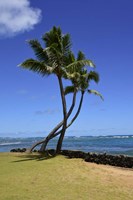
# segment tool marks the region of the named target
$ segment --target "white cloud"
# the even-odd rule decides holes
[[[22,32],[27,31],[33,29],[36,24],[39,23],[39,22],[41,18],[41,10],[36,8],[32,8],[30,5],[30,1],[28,0],[0,0],[0,35],[3,36],[12,36]]]
[[[46,115],[44,114],[48,115],[46,114],[51,115],[61,112],[59,110],[59,109],[47,109],[43,111],[39,110],[34,113],[37,115]]]

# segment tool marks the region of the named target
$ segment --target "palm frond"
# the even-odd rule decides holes
[[[85,60],[85,54],[81,51],[79,51],[77,57],[78,62],[80,60]]]
[[[99,81],[99,74],[98,73],[94,71],[90,71],[88,74],[87,80],[89,80],[87,81],[94,80],[97,84]]]
[[[46,47],[50,47],[53,43],[55,43],[59,44],[59,39],[61,39],[62,32],[61,31],[60,27],[56,27],[54,26],[51,30],[43,35],[42,38],[45,43]]]
[[[86,80],[86,76],[85,75],[81,75],[80,78],[79,85],[82,91],[86,91],[86,90],[88,87],[88,81]]]
[[[47,54],[48,60],[50,62],[48,62],[51,67],[58,68],[60,67],[60,69],[63,63],[62,58],[62,54],[57,50],[56,45],[57,44],[55,44],[51,45],[51,46],[44,49],[45,53]]]
[[[68,72],[72,72],[72,73],[76,71],[77,72],[81,71],[81,69],[85,66],[95,67],[95,66],[91,60],[78,60],[80,61],[76,61],[72,63],[67,66],[66,65],[66,69]]]
[[[75,87],[73,86],[69,86],[65,87],[64,91],[65,95],[72,93],[74,93]]]
[[[25,68],[26,69],[28,69],[35,72],[42,74],[44,77],[44,75],[48,75],[52,73],[53,72],[53,68],[49,66],[42,62],[32,59],[28,59],[26,60],[18,66]]]
[[[103,97],[98,91],[94,90],[90,90],[89,88],[88,93],[97,95],[98,96],[103,100],[105,99]]]
[[[69,53],[71,49],[71,42],[70,35],[69,34],[65,34],[64,36],[63,34],[62,41],[62,49],[64,56],[67,56]]]
[[[74,54],[70,51],[65,55],[66,54],[62,55],[62,65],[65,69],[66,67],[67,66],[72,63],[75,62],[75,58]]]
[[[77,72],[71,73],[66,72],[67,78],[71,80],[78,80],[80,77],[80,73]]]
[[[39,61],[43,61],[47,62],[48,59],[46,53],[44,52],[42,47],[38,40],[29,40],[28,42],[31,47],[33,50],[36,56]]]

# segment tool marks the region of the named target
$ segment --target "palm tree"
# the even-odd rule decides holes
[[[75,77],[72,72],[72,75],[71,73],[72,81],[73,85],[69,86],[66,87],[64,91],[66,95],[70,93],[74,93],[74,91],[79,92],[81,93],[81,97],[79,103],[79,105],[77,111],[74,116],[68,124],[66,128],[66,129],[71,126],[78,116],[80,112],[82,105],[83,100],[85,92],[86,92],[100,96],[103,101],[103,98],[101,94],[95,90],[91,90],[88,88],[91,80],[95,81],[97,84],[99,81],[99,74],[94,71],[90,71],[88,74],[86,70],[82,69],[82,73],[80,72],[79,74],[79,79],[78,79],[77,80],[77,76]],[[57,132],[55,130],[55,132],[51,134],[51,133],[47,136],[47,142],[51,139],[52,139],[57,136],[57,135],[62,134],[62,130],[61,130]],[[42,140],[41,143],[43,143],[42,151],[45,151],[46,145],[46,139],[44,140]],[[58,142],[58,143],[57,147],[62,145],[61,139]],[[75,98],[73,104],[75,105]],[[80,78],[81,80],[79,81]],[[75,89],[76,86],[76,91]],[[62,123],[63,125],[63,120]],[[84,74],[83,72],[84,70]],[[77,72],[73,72],[75,73]],[[75,83],[75,87],[74,85]],[[59,137],[61,138],[61,136]],[[63,139],[63,136],[62,137]]]
[[[86,66],[95,67],[92,61],[85,58],[84,54],[81,52],[78,53],[77,59],[75,59],[74,55],[71,50],[71,44],[70,35],[68,34],[63,35],[61,29],[54,26],[50,31],[44,34],[42,38],[44,45],[44,49],[41,45],[38,40],[32,40],[28,41],[35,54],[36,59],[29,58],[19,65],[24,68],[38,73],[43,76],[48,76],[53,74],[57,77],[59,85],[61,98],[62,101],[63,117],[62,121],[52,130],[44,140],[40,141],[32,146],[30,150],[31,152],[36,145],[42,144],[41,150],[44,151],[49,140],[56,136],[60,134],[56,150],[57,153],[59,153],[61,149],[64,137],[66,130],[75,120],[79,113],[81,109],[78,109],[77,113],[71,122],[71,123],[67,124],[69,116],[70,116],[74,108],[76,100],[76,95],[79,90],[82,94],[81,97],[81,101],[78,108],[81,108],[84,93],[87,89],[89,85],[89,79],[96,79],[93,77],[99,76],[94,72],[87,73],[87,69],[85,69]],[[66,94],[71,93],[69,92],[73,92],[72,104],[67,112]],[[64,89],[63,84],[63,79],[67,79],[71,80],[72,84]],[[96,91],[92,91],[88,90],[88,92],[92,92],[98,94]]]
[[[90,90],[89,88],[91,79],[97,83],[99,82],[99,76],[97,72],[93,71],[88,72],[87,68],[86,70],[86,65],[89,63],[86,63],[85,55],[80,51],[79,50],[78,55],[76,60],[73,54],[71,54],[73,61],[67,66],[66,67],[66,77],[70,80],[71,80],[72,85],[65,88],[65,94],[73,93],[75,91],[80,91],[81,93],[81,97],[79,105],[77,112],[71,121],[67,126],[66,128],[67,128],[72,125],[73,122],[75,121],[79,114],[81,109],[84,95],[85,92],[92,93],[99,96],[103,99],[102,95],[97,91],[95,90]],[[59,138],[56,151],[57,153],[61,151],[62,143],[64,138],[65,132],[61,132],[61,134]],[[91,60],[89,66],[95,67]],[[58,133],[60,133],[59,131]],[[56,134],[57,136],[57,133]]]

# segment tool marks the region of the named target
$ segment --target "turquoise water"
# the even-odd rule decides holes
[[[70,137],[65,137],[63,144],[63,149],[80,150],[86,152],[106,153],[109,154],[119,154],[133,156],[133,135],[126,135],[122,136],[99,136],[91,137],[93,136],[88,136],[74,137],[76,136]],[[11,149],[16,148],[29,148],[31,145],[37,141],[41,140],[43,138],[0,138],[0,152],[9,152]],[[55,139],[51,140],[48,146],[48,148],[54,148],[56,147],[57,139],[56,137]]]

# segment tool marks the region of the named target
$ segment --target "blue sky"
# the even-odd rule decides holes
[[[97,85],[92,83],[91,88],[100,91],[104,97],[104,101],[97,97],[90,95],[86,95],[84,101],[81,113],[78,119],[67,132],[67,135],[99,135],[122,134],[133,134],[133,52],[133,11],[132,13],[133,4],[133,0],[86,0],[82,1],[70,0],[65,1],[59,0],[54,1],[50,0],[31,0],[12,0],[9,4],[9,0],[1,0],[0,3],[0,136],[22,137],[31,136],[45,136],[62,118],[62,111],[58,85],[56,77],[43,78],[37,74],[22,69],[16,66],[27,58],[34,58],[34,54],[25,40],[37,38],[41,42],[41,36],[55,25],[61,27],[63,33],[70,33],[73,46],[72,48],[75,53],[80,49],[85,53],[87,58],[91,59],[96,64],[98,73],[100,74],[100,83]],[[70,102],[71,95],[68,99]]]

